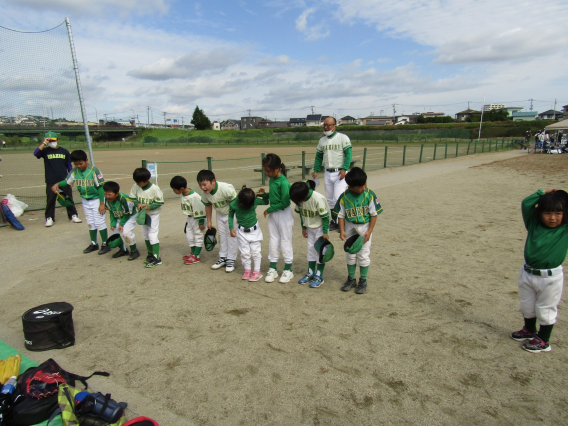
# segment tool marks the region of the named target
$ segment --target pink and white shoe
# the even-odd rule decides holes
[[[254,271],[250,277],[249,281],[251,282],[255,282],[260,280],[263,276],[260,271]]]
[[[187,260],[191,259],[195,257],[193,253],[189,253],[191,254],[185,255],[183,256],[183,260]]]
[[[184,260],[184,264],[188,265],[195,264],[200,262],[200,258],[194,256],[188,259]]]
[[[251,270],[245,270],[243,275],[242,276],[242,280],[249,280],[251,276]]]

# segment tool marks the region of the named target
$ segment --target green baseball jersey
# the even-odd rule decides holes
[[[191,189],[189,195],[180,194],[181,207],[182,211],[185,215],[194,217],[200,224],[204,224],[204,221],[206,217],[205,207],[201,199],[201,196],[192,190]]]
[[[374,192],[367,188],[362,194],[354,194],[348,188],[340,197],[333,210],[332,215],[349,222],[358,223],[360,224],[369,222],[371,216],[376,216],[381,213],[383,210]]]
[[[141,187],[134,183],[130,193],[130,197],[136,199],[138,204],[149,205],[151,209],[146,213],[149,215],[153,215],[159,213],[164,203],[164,199],[163,194],[160,188],[156,185],[151,182],[149,182],[145,187]]]
[[[132,215],[136,213],[135,208],[136,204],[136,200],[131,198],[127,195],[123,193],[119,193],[119,197],[115,201],[111,202],[105,198],[105,207],[110,213],[110,219],[111,227],[117,227],[117,220],[120,219],[119,223],[122,227],[129,220]]]
[[[322,162],[325,169],[339,169],[348,170],[350,165],[352,154],[352,146],[349,137],[343,134],[336,132],[331,135],[322,137],[319,141],[316,151],[316,157],[314,167],[314,172],[319,173],[321,168]]]
[[[227,183],[221,182],[215,182],[215,188],[209,193],[201,192],[201,197],[202,201],[205,206],[212,206],[218,213],[223,214],[228,214],[229,210],[229,206],[230,202],[234,200],[238,196],[233,185]]]
[[[65,181],[61,182],[60,187],[63,182],[70,186],[74,184],[76,185],[81,197],[85,199],[94,199],[99,198],[102,202],[102,197],[100,197],[100,191],[102,191],[102,185],[105,181],[103,175],[96,166],[89,166],[84,172],[74,167],[69,173]]]
[[[261,197],[271,206],[266,210],[270,213],[286,209],[291,203],[289,194],[291,185],[286,177],[282,173],[280,175],[274,178],[270,178],[269,183],[269,192],[262,194]]]
[[[240,206],[238,198],[234,200],[230,203],[229,216],[228,221],[230,230],[234,229],[234,222],[233,217],[236,216],[237,222],[242,227],[247,229],[253,227],[257,223],[256,208],[259,205],[266,205],[269,203],[262,198],[258,197],[255,199],[253,207],[249,209],[245,209]]]
[[[296,212],[300,214],[302,224],[302,228],[318,228],[324,225],[323,218],[328,218],[327,222],[329,223],[330,210],[325,196],[310,189],[307,200],[300,203],[295,209]]]

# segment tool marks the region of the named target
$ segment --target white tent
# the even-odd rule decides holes
[[[555,123],[554,123],[545,127],[545,130],[549,131],[562,130],[568,130],[568,119]]]

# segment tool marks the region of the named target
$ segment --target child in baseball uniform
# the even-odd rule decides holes
[[[150,181],[151,177],[151,173],[145,168],[137,168],[133,173],[133,178],[135,182],[130,193],[130,197],[137,200],[137,210],[146,209],[146,214],[150,219],[150,225],[142,225],[142,231],[146,246],[148,250],[148,254],[144,262],[147,268],[151,268],[163,264],[159,254],[160,249],[158,235],[159,230],[160,212],[164,203],[164,198],[161,189]]]
[[[360,251],[354,254],[346,253],[346,258],[348,273],[348,278],[340,290],[347,291],[354,287],[357,294],[364,294],[367,288],[367,277],[370,264],[370,254],[372,234],[378,216],[383,210],[374,192],[367,188],[367,175],[360,167],[354,167],[347,173],[345,178],[348,188],[340,197],[334,209],[337,215],[340,235],[341,240],[345,241],[348,235],[357,233],[363,238],[363,245]],[[358,263],[360,270],[360,278],[358,284],[356,280],[356,267]]]
[[[261,243],[263,239],[263,235],[257,220],[256,209],[257,205],[266,205],[269,203],[261,198],[257,198],[255,192],[249,188],[243,187],[235,200],[230,203],[228,220],[231,237],[237,239],[242,262],[244,269],[243,280],[248,280],[252,282],[259,281],[262,277],[261,270]],[[237,225],[235,230],[234,218],[236,217]],[[254,263],[254,269],[252,270],[251,257]]]
[[[220,247],[219,252],[219,260],[210,267],[215,270],[225,267],[225,272],[229,273],[234,271],[238,248],[236,238],[230,238],[230,232],[228,218],[230,202],[234,200],[237,196],[235,188],[230,184],[216,181],[214,173],[209,170],[201,170],[196,177],[202,193],[201,194],[202,201],[205,206],[208,230],[212,228],[212,212],[214,207],[216,212],[217,232]]]
[[[106,211],[104,201],[104,192],[103,188],[104,178],[100,170],[93,165],[89,165],[86,152],[82,150],[76,150],[71,153],[70,158],[74,167],[68,174],[66,179],[52,186],[52,190],[57,194],[59,187],[76,185],[82,200],[82,204],[87,223],[89,227],[90,245],[82,253],[90,253],[98,250],[98,254],[102,255],[112,251],[106,244],[108,235],[107,227],[105,221],[105,215]],[[97,241],[97,230],[100,234],[102,244],[100,250]]]
[[[139,257],[139,252],[136,245],[136,239],[133,230],[136,225],[135,215],[136,213],[136,200],[131,198],[125,194],[120,192],[120,187],[118,183],[112,181],[104,182],[103,188],[105,199],[105,208],[110,212],[110,228],[111,232],[115,231],[117,227],[121,237],[122,241],[120,249],[111,257],[116,258],[124,256],[129,256],[128,260],[133,260]],[[129,246],[130,252],[126,247]]]
[[[290,184],[285,175],[285,166],[278,155],[274,154],[267,154],[262,162],[265,173],[270,178],[269,183],[269,193],[265,192],[264,188],[260,188],[258,196],[262,197],[265,201],[269,201],[270,206],[264,213],[265,218],[268,217],[268,224],[270,236],[269,245],[269,256],[270,266],[264,281],[271,284],[278,277],[277,266],[281,248],[284,259],[285,266],[279,281],[281,283],[288,283],[294,276],[292,270],[293,255],[292,238],[294,219],[290,199]]]
[[[309,283],[310,287],[315,288],[324,283],[323,274],[325,263],[318,263],[319,256],[314,247],[315,242],[322,236],[329,241],[329,234],[330,210],[325,196],[315,191],[315,181],[312,180],[308,182],[313,182],[313,188],[310,188],[306,182],[297,182],[292,185],[290,189],[290,198],[296,205],[295,210],[300,216],[302,231],[302,236],[307,239],[308,248],[307,250],[308,270],[305,276],[298,281],[301,284]]]
[[[524,318],[524,327],[511,335],[512,339],[519,341],[529,340],[523,344],[522,348],[530,352],[546,352],[552,350],[549,342],[552,330],[557,318],[557,311],[562,295],[564,277],[562,264],[566,259],[568,248],[568,218],[566,214],[566,208],[568,204],[568,195],[565,191],[553,189],[544,191],[541,189],[524,199],[521,204],[523,220],[528,233],[524,250],[525,265],[520,269],[519,282],[520,309]],[[536,330],[537,319],[540,326],[538,334]]]
[[[192,190],[187,185],[187,180],[181,176],[176,176],[171,179],[170,186],[175,194],[180,195],[181,207],[182,211],[187,217],[185,229],[187,242],[191,250],[190,254],[183,256],[184,263],[188,265],[194,264],[200,262],[200,255],[203,245],[206,214],[205,213],[205,206],[201,200],[201,196]]]

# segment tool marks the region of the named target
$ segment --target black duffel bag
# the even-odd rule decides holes
[[[54,302],[35,307],[25,312],[22,316],[23,329],[26,349],[33,351],[41,351],[53,349],[60,349],[74,345],[75,341],[75,335],[72,316],[73,306],[65,302]]]

